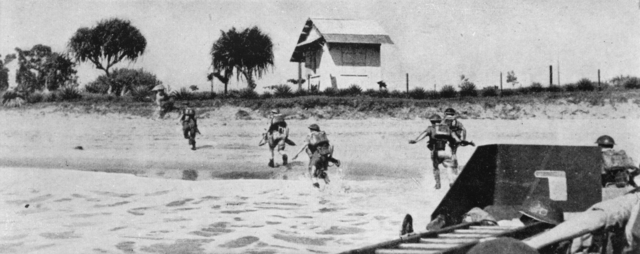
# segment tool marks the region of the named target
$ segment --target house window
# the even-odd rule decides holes
[[[342,60],[343,64],[347,65],[356,66],[366,66],[366,49],[357,45],[348,45],[343,49],[342,54]]]

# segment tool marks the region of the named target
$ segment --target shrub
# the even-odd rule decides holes
[[[108,90],[108,85],[102,81],[105,78],[101,79],[99,78],[85,85],[84,89],[87,93],[102,94],[106,94]]]
[[[29,103],[36,103],[43,102],[45,98],[45,95],[41,92],[38,91],[31,93],[26,96],[26,101]]]
[[[426,99],[427,97],[427,92],[421,87],[417,87],[409,91],[409,97],[413,99],[420,99],[418,100]]]
[[[323,92],[324,95],[326,96],[333,97],[337,95],[338,95],[338,89],[331,87],[327,87]]]
[[[12,100],[19,98],[23,99],[23,95],[20,94],[20,93],[11,90],[4,92],[4,94],[2,96],[2,103],[3,105],[7,103]]]
[[[191,100],[193,97],[192,92],[188,90],[189,89],[183,87],[179,90],[171,92],[171,94],[176,100],[185,101]]]
[[[552,93],[562,92],[563,91],[562,87],[555,85],[557,86],[552,85],[545,89],[549,92]]]
[[[216,98],[217,96],[217,94],[212,92],[201,91],[199,92],[193,92],[192,95],[193,100],[211,100]]]
[[[244,99],[256,99],[260,97],[259,95],[254,89],[250,88],[245,88],[238,91],[237,98]]]
[[[398,90],[392,90],[394,91],[390,92],[388,97],[391,98],[405,98],[406,96],[406,94]]]
[[[374,89],[368,89],[362,92],[364,93],[362,93],[364,96],[373,97],[373,98],[378,97],[378,91]]]
[[[463,97],[476,97],[478,94],[476,87],[474,83],[468,81],[464,81],[463,83],[459,85],[460,91],[460,96]]]
[[[62,101],[70,101],[77,100],[82,98],[82,95],[78,89],[74,87],[65,87],[54,93],[57,94],[58,99]]]
[[[450,85],[446,85],[442,87],[439,94],[441,98],[451,98],[456,97],[457,93],[454,87]]]
[[[501,92],[501,96],[505,97],[509,96],[513,96],[518,94],[516,90],[512,89],[503,89]]]
[[[533,82],[529,88],[529,91],[532,93],[539,93],[544,91],[545,90],[539,82]]]
[[[481,96],[486,97],[495,97],[498,95],[498,91],[497,87],[493,86],[489,86],[491,87],[486,87],[481,90]]]
[[[629,89],[639,89],[640,87],[640,78],[636,77],[630,77],[632,78],[628,78],[622,82],[624,88]]]
[[[287,86],[289,85],[280,84],[273,87],[274,91],[274,97],[281,98],[288,98],[292,96],[293,95],[291,87]]]
[[[426,97],[429,99],[438,99],[440,98],[440,94],[436,91],[432,90],[428,90],[427,92],[426,90]]]
[[[514,89],[515,93],[515,94],[522,95],[526,95],[531,93],[531,91],[529,87],[519,87]]]
[[[144,87],[134,87],[131,91],[131,95],[134,101],[141,102],[146,102],[153,101],[153,92],[150,90]]]
[[[121,69],[115,69],[110,76],[113,86],[112,92],[119,95],[125,87],[130,91],[132,91],[138,87],[143,87],[150,90],[157,85],[162,84],[155,75],[142,69],[128,69],[125,68]],[[94,81],[85,86],[85,92],[104,94],[108,92],[109,83],[106,75],[101,75]]]
[[[273,97],[273,96],[270,92],[266,91],[264,92],[262,92],[264,93],[260,95],[260,98],[263,99],[269,99]]]
[[[342,94],[346,96],[357,96],[361,94],[362,93],[362,89],[357,85],[353,84],[352,85],[345,89],[344,88],[341,94]]]
[[[308,91],[303,89],[299,89],[297,90],[293,93],[294,98],[295,97],[301,97],[306,96],[308,95]]]
[[[563,86],[565,91],[569,92],[573,92],[577,90],[577,88],[575,84],[569,83],[564,85]]]
[[[579,80],[577,84],[576,85],[576,89],[580,91],[591,91],[595,90],[595,86],[593,83],[593,82],[586,78],[582,78],[584,79]]]

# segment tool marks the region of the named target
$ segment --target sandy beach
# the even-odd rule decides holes
[[[53,109],[0,111],[0,185],[0,218],[0,253],[332,253],[346,250],[397,237],[403,215],[413,214],[416,230],[424,229],[431,213],[449,188],[444,174],[443,189],[435,190],[424,141],[413,146],[407,143],[429,124],[423,120],[374,119],[358,120],[325,120],[319,119],[289,120],[292,140],[301,144],[310,123],[318,123],[336,147],[335,156],[343,161],[342,168],[330,167],[331,183],[320,190],[313,189],[306,173],[306,154],[287,166],[267,167],[269,156],[268,149],[257,145],[267,121],[253,114],[250,120],[235,120],[237,108],[224,107],[204,114],[199,126],[203,134],[197,138],[198,151],[191,151],[181,135],[176,114],[162,120],[114,114],[67,114]],[[462,120],[469,131],[469,139],[478,144],[540,144],[592,146],[597,137],[604,134],[613,136],[621,149],[637,159],[640,151],[634,143],[640,136],[634,129],[640,122],[636,119],[587,119]],[[460,163],[464,165],[476,148],[468,147],[459,150]],[[183,181],[185,169],[197,171],[196,181]],[[286,148],[291,155],[298,147]]]

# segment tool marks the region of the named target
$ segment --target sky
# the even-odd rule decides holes
[[[141,68],[154,74],[165,84],[173,89],[196,85],[202,90],[210,90],[210,83],[205,79],[211,64],[210,49],[220,33],[234,27],[240,29],[256,26],[271,37],[274,44],[275,66],[257,82],[259,88],[284,83],[291,78],[297,78],[297,64],[289,61],[299,35],[306,20],[310,17],[364,19],[377,21],[390,36],[395,44],[382,46],[383,78],[392,89],[405,89],[405,73],[409,74],[410,87],[437,88],[447,84],[457,85],[462,74],[479,87],[499,85],[501,71],[505,81],[507,71],[514,71],[523,87],[539,81],[546,87],[549,83],[549,64],[554,68],[553,84],[557,84],[557,69],[559,63],[561,83],[575,82],[582,78],[597,80],[597,70],[601,70],[601,80],[608,80],[619,75],[640,76],[640,15],[639,0],[496,0],[492,1],[402,0],[397,1],[385,0],[314,1],[300,0],[274,1],[242,0],[201,1],[99,0],[91,1],[69,0],[1,0],[0,5],[0,52],[2,56],[15,52],[16,47],[28,49],[37,44],[49,45],[56,52],[66,52],[69,39],[80,27],[93,27],[101,20],[115,17],[129,20],[147,39],[147,47],[143,56],[134,62],[123,62],[115,67],[122,68]],[[78,65],[79,82],[84,85],[104,73],[88,63]],[[244,88],[246,84],[233,79],[229,88]],[[215,90],[219,90],[221,83],[215,82]]]

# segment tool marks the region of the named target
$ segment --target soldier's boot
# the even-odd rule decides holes
[[[274,166],[275,168],[274,162],[273,158],[272,160],[271,158],[268,164],[268,166],[273,168]]]
[[[282,154],[283,165],[285,165],[285,167],[288,163],[288,157],[285,153],[283,156]]]
[[[191,138],[189,139],[189,143],[191,146],[191,150],[196,150],[196,144],[195,139]]]

